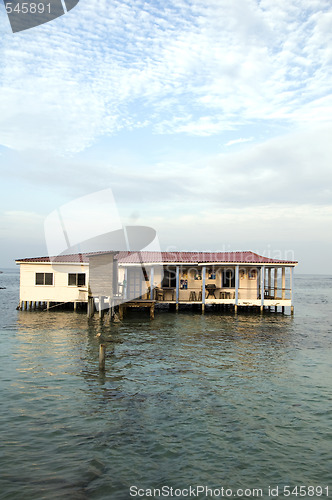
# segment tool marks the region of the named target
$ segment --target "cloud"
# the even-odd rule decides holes
[[[158,160],[125,155],[121,160],[121,152],[111,150],[106,157],[97,161],[77,158],[59,158],[35,154],[18,155],[12,152],[9,172],[15,180],[19,179],[27,184],[25,192],[35,193],[39,184],[41,193],[54,193],[61,193],[61,203],[110,186],[121,209],[129,213],[138,211],[143,214],[162,214],[166,212],[171,220],[176,219],[179,214],[199,213],[208,207],[213,212],[233,208],[245,210],[249,207],[273,205],[276,209],[284,206],[309,205],[316,207],[332,204],[332,174],[330,163],[332,155],[331,126],[324,125],[311,130],[307,127],[261,142],[244,143],[240,150],[227,149],[223,154],[200,152],[194,157],[187,158],[177,150],[166,159],[162,160],[162,154],[157,155]],[[4,163],[10,164],[5,156]]]
[[[235,144],[243,143],[253,141],[254,138],[252,137],[248,138],[241,138],[229,141],[224,145],[228,147],[231,146]]]
[[[324,102],[330,90],[331,68],[331,32],[332,13],[330,3],[324,0],[301,4],[286,2],[242,0],[238,2],[203,0],[170,0],[165,7],[157,2],[131,1],[103,2],[81,2],[69,14],[43,26],[15,35],[6,35],[2,42],[2,77],[0,89],[0,130],[1,144],[19,150],[34,149],[66,153],[84,150],[102,136],[149,126],[159,134],[180,133],[190,135],[211,136],[227,130],[237,130],[244,124],[250,124],[259,120],[269,121],[278,119],[296,125],[304,119],[321,120]]]

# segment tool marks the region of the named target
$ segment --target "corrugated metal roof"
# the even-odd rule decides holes
[[[284,264],[297,264],[297,261],[274,259],[262,256],[250,251],[222,252],[130,252],[120,251],[115,256],[121,264],[158,263],[200,264],[207,263],[227,263],[268,264],[273,264],[277,263]],[[93,252],[95,253],[62,255],[54,257],[45,257],[18,259],[15,261],[18,263],[46,263],[50,262],[59,263],[88,263],[91,256],[109,252]]]
[[[117,258],[120,263],[138,263],[142,262],[149,263],[197,263],[236,263],[259,263],[263,264],[274,263],[282,263],[297,264],[297,261],[288,261],[261,256],[251,251],[223,252],[146,252],[119,252]]]
[[[68,255],[61,255],[53,257],[43,257],[31,258],[17,259],[16,262],[19,263],[48,263],[52,262],[57,263],[89,263],[89,256],[92,254],[72,254]]]

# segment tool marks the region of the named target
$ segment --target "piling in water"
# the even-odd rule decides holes
[[[105,344],[100,344],[99,349],[99,370],[101,371],[105,371],[105,362],[106,352],[106,348]]]

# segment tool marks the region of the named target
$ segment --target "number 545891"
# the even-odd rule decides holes
[[[14,5],[10,2],[6,2],[5,4],[6,6],[6,10],[8,14],[15,13],[29,14],[33,14],[40,13],[38,14],[47,13],[51,13],[51,5],[50,3],[46,4],[42,3],[29,3],[25,2]]]

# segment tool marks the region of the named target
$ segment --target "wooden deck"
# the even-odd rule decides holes
[[[149,308],[150,310],[150,318],[154,320],[154,313],[156,300],[141,300],[137,299],[139,300],[135,300],[119,304],[119,316],[121,320],[122,320],[127,309],[128,308]]]

